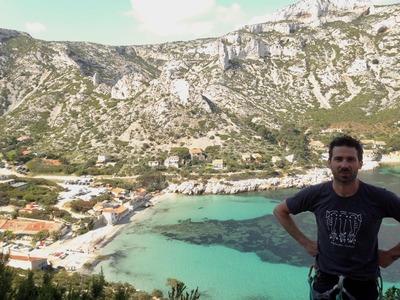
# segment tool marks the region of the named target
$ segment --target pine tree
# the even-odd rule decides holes
[[[58,285],[54,285],[52,281],[52,277],[49,272],[45,272],[43,275],[42,284],[40,288],[39,287],[38,295],[36,299],[41,300],[62,300],[66,289]]]
[[[14,275],[11,269],[6,265],[8,260],[8,255],[4,255],[3,253],[0,253],[0,299],[5,300],[13,299],[14,291],[12,287],[12,283]]]
[[[36,299],[38,294],[38,290],[36,286],[35,285],[33,276],[34,276],[33,270],[32,272],[30,269],[26,277],[19,285],[16,292],[15,296],[15,300],[17,300]]]
[[[102,268],[101,269],[100,274],[96,276],[94,274],[92,277],[91,294],[93,299],[104,299],[104,294],[105,279],[104,274]]]

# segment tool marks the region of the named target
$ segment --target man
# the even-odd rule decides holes
[[[363,150],[359,141],[349,136],[342,136],[335,139],[330,143],[328,165],[333,175],[333,180],[305,188],[292,197],[283,201],[274,208],[274,215],[284,228],[311,256],[316,257],[317,273],[311,291],[313,299],[335,299],[336,295],[341,293],[344,299],[369,300],[376,300],[378,296],[377,279],[380,274],[379,266],[387,267],[400,257],[400,243],[386,251],[378,250],[378,233],[383,218],[391,217],[400,222],[400,198],[390,191],[362,182],[357,178],[358,172],[363,163]],[[317,241],[311,240],[298,228],[291,216],[308,210],[315,214],[317,226]]]

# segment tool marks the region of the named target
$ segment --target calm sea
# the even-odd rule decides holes
[[[309,299],[307,277],[312,260],[280,229],[272,215],[273,208],[278,202],[297,190],[286,190],[230,195],[185,196],[177,195],[162,201],[153,207],[139,212],[139,220],[129,225],[104,249],[103,254],[109,254],[111,258],[97,265],[95,271],[99,272],[101,267],[107,280],[112,281],[128,282],[138,289],[150,292],[154,289],[160,289],[166,296],[169,289],[166,284],[168,278],[174,278],[184,282],[190,290],[199,287],[202,299],[224,300],[301,299]],[[378,169],[360,174],[360,178],[364,181],[385,187],[400,195],[400,166],[385,166]],[[385,220],[380,241],[382,247],[388,247],[398,242],[400,225],[397,221]],[[396,262],[391,268],[383,270],[384,285],[385,289],[394,285],[400,288],[400,262]],[[313,218],[307,214],[297,220],[301,227],[312,235],[315,229]]]

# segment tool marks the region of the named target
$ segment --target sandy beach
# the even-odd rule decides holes
[[[70,271],[79,271],[88,272],[89,270],[85,264],[94,264],[100,258],[102,250],[124,227],[145,217],[146,211],[151,208],[151,206],[147,208],[143,207],[130,211],[132,212],[119,223],[111,226],[105,226],[88,232],[82,235],[73,238],[63,239],[59,240],[48,246],[38,249],[33,250],[28,254],[32,257],[47,257],[53,268],[62,267]],[[155,205],[161,201],[173,197],[174,194],[166,193],[160,193],[149,200],[151,205]]]
[[[110,226],[104,226],[100,228],[92,230],[82,235],[71,238],[70,237],[59,240],[50,245],[39,249],[35,249],[27,253],[32,257],[36,257],[47,258],[54,268],[61,267],[71,271],[77,271],[90,272],[90,265],[93,265],[101,259],[102,251],[105,246],[113,240],[125,226],[145,219],[146,214],[151,207],[149,207],[142,207],[132,210],[120,223]],[[153,196],[149,201],[151,205],[156,205],[161,201],[175,196],[176,194],[163,191]],[[363,167],[364,171],[373,169],[380,165],[378,162],[372,162],[366,161]],[[398,160],[391,157],[384,159],[385,163],[392,163],[399,164]],[[17,252],[12,251],[11,253],[18,255],[23,253]],[[71,200],[70,197],[65,196],[65,201]],[[5,211],[7,208],[3,208]]]

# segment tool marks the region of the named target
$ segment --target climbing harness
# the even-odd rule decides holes
[[[322,293],[318,292],[313,289],[313,284],[317,276],[317,273],[311,274],[318,269],[315,263],[310,268],[308,276],[308,282],[310,286],[310,300],[325,299],[331,299],[332,293],[337,293],[335,300],[344,300],[343,296],[346,295],[348,300],[358,300],[352,296],[346,289],[343,285],[343,282],[346,276],[339,275],[338,283],[331,289],[327,291]],[[382,278],[383,277],[379,276],[376,281],[377,281],[378,295],[379,293],[378,299],[381,300],[383,299],[382,291],[383,289]]]

